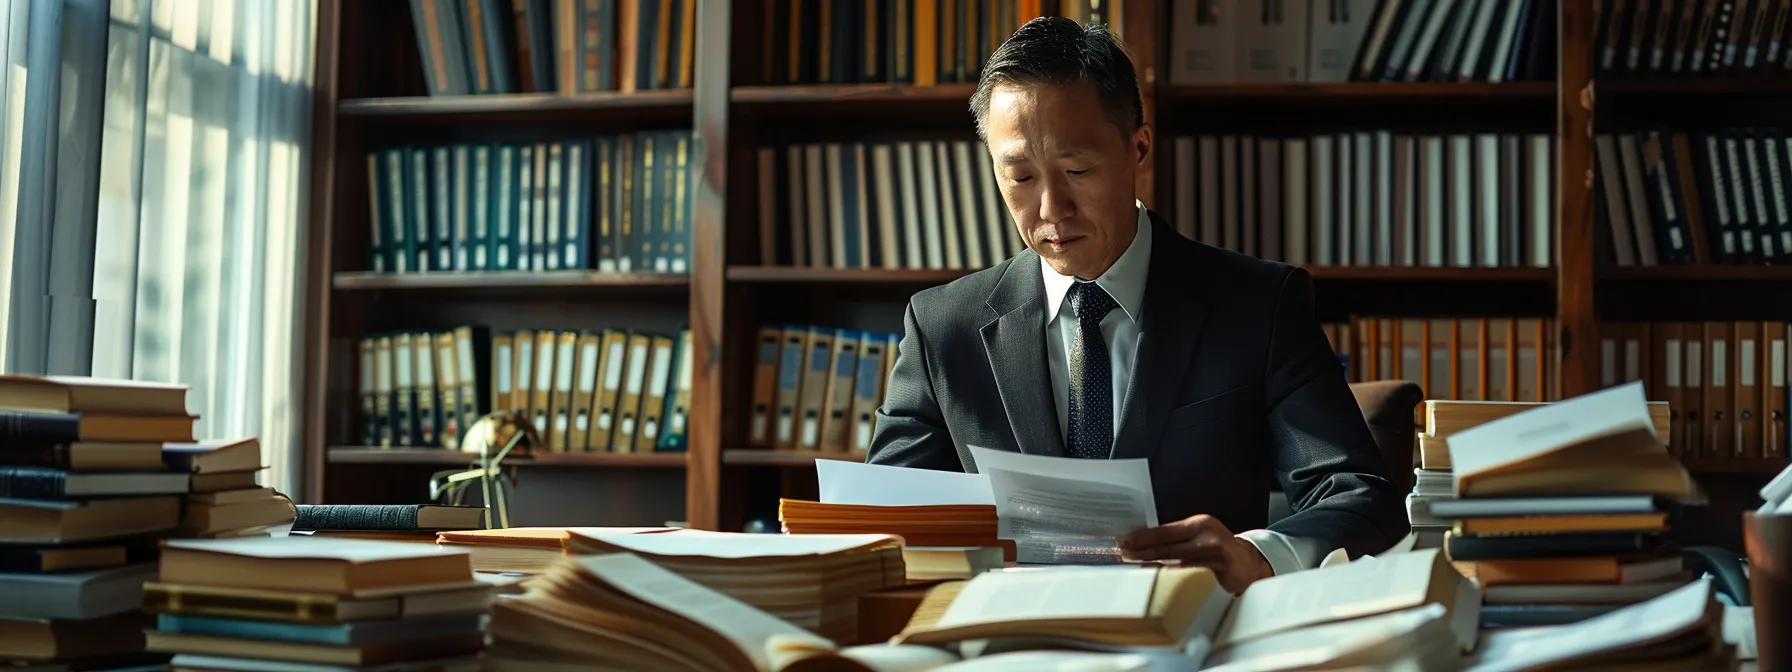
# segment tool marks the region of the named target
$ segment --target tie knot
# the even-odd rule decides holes
[[[1077,282],[1072,285],[1069,295],[1072,311],[1081,320],[1101,321],[1110,312],[1118,307],[1113,298],[1095,282]]]

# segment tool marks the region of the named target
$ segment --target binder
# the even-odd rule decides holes
[[[592,451],[610,451],[615,444],[614,439],[617,420],[617,407],[627,356],[628,332],[616,329],[607,329],[603,332],[601,344],[602,354],[599,382],[593,402],[594,423],[587,440],[587,448]]]
[[[410,447],[416,444],[416,435],[414,430],[413,411],[415,400],[415,385],[413,375],[413,353],[410,333],[399,333],[391,336],[390,347],[391,356],[394,364],[394,382],[393,445],[399,447]]]
[[[857,363],[860,337],[858,333],[838,328],[833,334],[832,347],[827,378],[826,397],[821,434],[820,448],[825,451],[839,452],[846,450],[851,422],[849,414],[852,408],[852,395]]]
[[[688,447],[688,418],[691,398],[694,363],[693,336],[689,328],[681,331],[675,355],[677,364],[673,369],[675,377],[672,384],[675,388],[669,395],[664,413],[664,430],[657,446],[660,451],[685,451]]]
[[[652,337],[642,333],[630,333],[627,338],[626,371],[623,376],[615,413],[616,427],[611,446],[615,452],[631,452],[635,450],[635,441],[639,425],[642,396],[651,355]]]
[[[1682,457],[1699,457],[1705,453],[1706,438],[1705,429],[1707,423],[1705,400],[1706,344],[1703,323],[1689,322],[1680,325],[1684,348],[1683,407],[1685,408],[1683,430],[1678,432],[1682,448],[1680,452]]]
[[[578,334],[575,344],[577,367],[573,380],[573,390],[568,409],[569,421],[565,444],[568,451],[581,452],[586,450],[591,428],[592,402],[597,385],[598,373],[601,360],[601,338],[598,334],[587,332]]]
[[[536,335],[534,331],[521,330],[513,333],[515,354],[514,374],[515,378],[509,409],[522,415],[525,422],[532,422],[534,417],[531,407],[533,396],[534,377],[535,367]]]
[[[490,335],[484,327],[462,326],[453,330],[453,339],[460,391],[458,397],[460,404],[460,424],[463,434],[491,409],[481,401],[487,399],[489,383],[485,375],[491,369],[488,357]]]
[[[573,331],[561,331],[556,334],[552,384],[548,418],[550,425],[549,433],[545,438],[552,452],[565,452],[569,449],[568,436],[571,430],[571,423],[573,391],[573,378],[577,365],[577,346],[579,334]]]
[[[411,335],[409,356],[413,358],[416,375],[415,384],[415,404],[414,408],[417,432],[416,445],[423,447],[440,446],[438,431],[440,424],[439,407],[434,371],[435,349],[432,335],[426,332],[419,332]]]
[[[1523,318],[1514,321],[1517,332],[1514,353],[1515,363],[1514,396],[1517,401],[1536,402],[1543,401],[1546,376],[1543,369],[1546,362],[1542,345],[1544,339],[1542,320],[1534,318]]]
[[[821,437],[826,409],[833,337],[833,333],[819,327],[811,327],[808,331],[804,347],[803,375],[798,415],[797,447],[802,450],[815,451],[821,448]]]
[[[493,336],[492,341],[491,359],[493,363],[490,406],[493,411],[509,412],[514,410],[512,402],[514,392],[513,385],[513,370],[515,361],[514,348],[514,335],[510,333],[500,333]]]
[[[530,391],[529,409],[531,422],[544,444],[551,448],[553,444],[552,433],[552,404],[556,370],[555,366],[557,338],[556,332],[551,330],[535,331],[534,353],[535,367],[531,374],[533,385]]]
[[[882,378],[883,397],[887,400],[889,384],[894,365],[899,355],[900,334],[887,334],[886,337],[884,364]]]
[[[454,333],[450,331],[434,334],[431,355],[435,360],[438,394],[440,404],[438,414],[439,419],[438,430],[439,445],[446,447],[457,447],[462,433],[459,370],[454,343]],[[427,334],[423,334],[423,338],[433,338]]]
[[[380,426],[382,404],[379,403],[379,390],[376,383],[377,375],[375,338],[360,338],[359,343],[359,384],[358,389],[361,405],[362,429],[360,443],[365,446],[379,446],[381,437]]]
[[[1734,360],[1731,366],[1732,380],[1732,399],[1734,455],[1759,458],[1762,454],[1761,396],[1759,343],[1762,327],[1760,323],[1738,321],[1733,326]]]
[[[804,369],[803,365],[807,331],[799,326],[787,325],[781,333],[782,345],[780,349],[775,424],[773,435],[773,447],[782,450],[794,449],[797,445],[798,412]]]
[[[1683,442],[1679,436],[1684,415],[1683,382],[1684,365],[1683,361],[1683,339],[1681,327],[1678,323],[1655,324],[1652,329],[1651,348],[1651,378],[1646,384],[1646,398],[1653,401],[1664,401],[1668,403],[1670,414],[1670,430],[1668,436],[1660,437],[1671,453],[1677,455],[1683,448]]]
[[[867,332],[860,335],[859,354],[853,387],[853,400],[850,413],[851,427],[848,449],[862,451],[869,449],[874,428],[875,416],[880,406],[883,392],[883,374],[886,356],[885,343],[880,336]]]
[[[758,331],[758,359],[755,369],[752,401],[747,442],[750,447],[762,448],[772,446],[771,424],[778,391],[778,370],[781,332],[777,328],[763,327]]]
[[[1706,441],[1702,455],[1710,457],[1726,457],[1736,454],[1735,431],[1731,385],[1733,380],[1732,341],[1731,324],[1726,322],[1705,322],[1704,329],[1706,348],[1705,368],[1707,375],[1705,381]]]
[[[1484,351],[1483,364],[1486,375],[1487,400],[1506,401],[1513,400],[1513,378],[1509,370],[1515,359],[1512,355],[1512,341],[1510,337],[1511,318],[1493,318],[1484,321]]]
[[[1785,456],[1789,439],[1788,430],[1788,403],[1786,379],[1788,327],[1786,322],[1765,322],[1762,338],[1765,352],[1762,358],[1763,371],[1761,375],[1763,398],[1761,413],[1763,425],[1763,440],[1761,453],[1763,457],[1776,458]]]
[[[375,405],[373,421],[377,423],[376,436],[369,444],[383,448],[389,448],[395,446],[396,397],[397,393],[394,383],[394,375],[392,347],[391,339],[387,336],[373,337]]]
[[[652,452],[658,444],[663,428],[663,417],[673,364],[675,341],[669,336],[652,336],[651,341],[651,367],[647,370],[644,390],[641,399],[634,451],[639,452]]]

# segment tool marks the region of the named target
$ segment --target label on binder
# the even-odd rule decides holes
[[[678,433],[682,433],[685,428],[685,415],[684,410],[680,409],[674,411],[669,422],[671,431]],[[756,435],[763,435],[763,418],[759,418],[757,427],[759,431]]]
[[[625,417],[621,423],[621,433],[625,435],[632,435],[635,430],[633,417]]]
[[[786,443],[791,441],[792,427],[792,418],[785,416],[779,419],[777,424],[776,441],[782,443]]]
[[[654,420],[650,419],[644,422],[641,431],[641,435],[649,440],[657,438],[657,424]]]
[[[611,417],[608,411],[599,414],[597,424],[598,431],[609,431],[611,428]]]
[[[804,420],[802,434],[801,445],[805,447],[813,447],[818,444],[819,422],[814,419],[810,418]]]

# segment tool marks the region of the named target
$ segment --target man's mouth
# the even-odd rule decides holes
[[[1084,236],[1076,235],[1070,236],[1060,236],[1048,237],[1044,240],[1051,246],[1054,251],[1061,251],[1067,248],[1071,245],[1081,240]]]

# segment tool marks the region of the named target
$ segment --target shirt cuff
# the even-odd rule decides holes
[[[1327,551],[1321,543],[1312,539],[1291,536],[1265,529],[1253,529],[1234,535],[1252,543],[1268,562],[1274,575],[1282,575],[1316,567],[1324,557]]]

